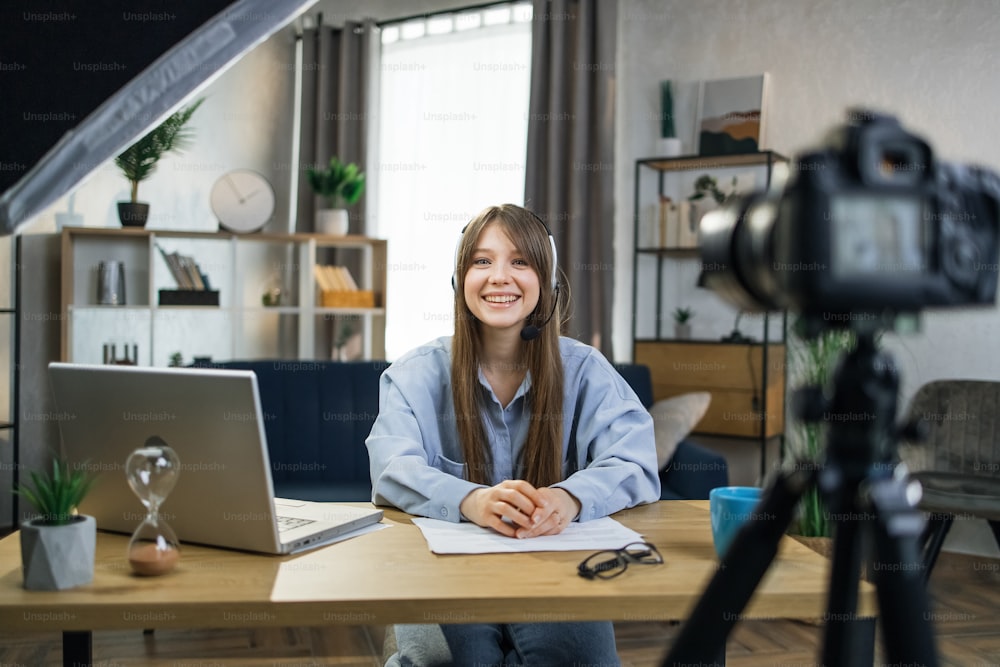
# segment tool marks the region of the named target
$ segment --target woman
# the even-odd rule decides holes
[[[368,439],[374,503],[392,505],[415,515],[455,521],[468,520],[515,539],[560,533],[571,522],[598,518],[659,497],[652,419],[627,384],[598,350],[560,335],[557,326],[546,326],[550,320],[560,321],[555,245],[543,222],[524,208],[508,204],[485,209],[464,230],[455,257],[455,334],[416,348],[391,365],[381,378],[379,415]],[[497,624],[442,625],[454,665],[520,664],[525,665],[618,664],[612,623]],[[411,626],[397,626],[397,639],[403,664],[424,652],[421,646],[407,646],[419,636]]]

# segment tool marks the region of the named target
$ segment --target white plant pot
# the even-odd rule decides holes
[[[316,212],[316,230],[318,233],[337,236],[343,236],[347,235],[349,228],[349,218],[347,210],[343,209],[321,209]]]
[[[657,157],[674,157],[682,155],[682,143],[680,139],[675,137],[671,137],[667,138],[660,138],[657,143]]]
[[[81,515],[78,520],[66,525],[58,526],[45,525],[32,520],[23,523],[20,529],[20,541],[24,587],[31,590],[61,590],[91,583],[93,579],[96,542],[96,522],[92,516]]]
[[[690,323],[674,323],[675,338],[681,340],[687,340],[691,338],[692,330]]]

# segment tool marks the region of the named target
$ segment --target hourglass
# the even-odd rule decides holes
[[[174,568],[180,556],[180,544],[173,531],[159,515],[159,508],[174,487],[180,470],[180,461],[174,450],[158,437],[154,436],[147,440],[144,446],[132,452],[126,463],[126,474],[130,486],[146,508],[146,517],[133,534],[128,546],[128,561],[134,572],[139,575],[150,576],[165,574]]]

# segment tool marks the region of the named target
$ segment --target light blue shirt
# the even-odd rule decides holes
[[[379,414],[366,443],[369,451],[374,504],[392,505],[411,514],[454,521],[461,520],[459,505],[468,493],[483,486],[465,480],[465,467],[456,428],[450,376],[450,337],[442,337],[408,353],[392,364],[381,377]],[[652,418],[627,383],[599,351],[572,338],[559,339],[564,369],[563,437],[562,450],[563,481],[552,486],[564,488],[581,502],[580,522],[602,517],[628,507],[658,500],[660,493]],[[493,454],[492,483],[521,478],[520,454],[527,436],[530,418],[524,398],[532,383],[529,373],[505,409],[480,370],[480,382],[489,399],[481,419]]]

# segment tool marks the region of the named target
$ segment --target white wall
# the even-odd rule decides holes
[[[1000,169],[1000,134],[995,131],[1000,94],[994,69],[1000,56],[1000,13],[992,0],[697,0],[621,0],[619,8],[619,81],[616,148],[616,281],[614,323],[615,358],[631,358],[633,160],[655,155],[657,83],[664,79],[692,81],[770,73],[770,105],[767,112],[767,147],[789,156],[816,145],[827,129],[843,121],[847,108],[862,105],[896,114],[908,130],[923,135],[944,160],[975,161]],[[887,345],[895,351],[903,376],[903,401],[922,383],[944,377],[1000,379],[1000,355],[992,354],[992,343],[1000,334],[1000,313],[994,308],[976,312],[965,310],[925,315],[923,334],[887,337]],[[690,301],[711,313],[728,313],[714,295],[687,285]],[[726,332],[732,325],[731,314],[712,324]]]
[[[199,94],[205,101],[192,117],[193,142],[184,153],[164,156],[153,175],[139,185],[139,200],[150,203],[149,229],[215,231],[219,226],[209,206],[209,192],[214,181],[228,170],[239,168],[253,169],[265,175],[275,188],[277,199],[275,218],[266,228],[270,231],[287,231],[294,69],[294,31],[289,27],[280,31],[245,56]],[[129,199],[129,184],[115,166],[112,159],[93,172],[74,192],[73,211],[83,216],[82,225],[120,227],[115,202]],[[66,196],[32,219],[21,233],[41,233],[55,230],[55,214],[68,211],[70,196]]]

